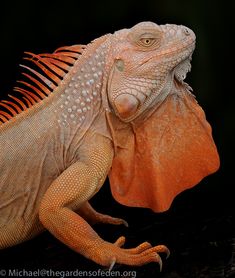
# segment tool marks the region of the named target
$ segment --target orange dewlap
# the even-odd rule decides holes
[[[149,208],[156,212],[168,210],[175,196],[186,189],[190,188],[198,183],[206,176],[216,171],[219,166],[219,157],[211,133],[211,128],[206,119],[203,111],[191,94],[185,92],[180,95],[170,95],[164,101],[145,122],[133,128],[132,132],[127,136],[123,130],[123,136],[125,136],[125,146],[117,148],[117,152],[109,175],[112,193],[115,199],[122,204],[129,206],[142,207]]]

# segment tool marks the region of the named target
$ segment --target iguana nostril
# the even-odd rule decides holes
[[[186,27],[183,28],[183,33],[187,36],[191,35],[190,34],[190,32],[188,28]]]
[[[125,118],[130,116],[134,114],[136,111],[139,105],[139,101],[133,96],[129,94],[122,94],[117,97],[114,102],[117,110],[121,117]]]

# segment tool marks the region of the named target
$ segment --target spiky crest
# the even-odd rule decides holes
[[[53,92],[55,88],[59,85],[61,81],[70,68],[80,56],[85,48],[85,45],[74,45],[72,46],[60,47],[53,52],[55,53],[49,54],[45,53],[41,54],[35,54],[28,52],[24,52],[27,56],[23,59],[30,61],[38,67],[39,71],[33,69],[29,67],[24,65],[19,65],[27,71],[21,74],[26,77],[27,81],[20,80],[16,82],[21,83],[22,87],[15,86],[13,91],[19,92],[22,96],[22,100],[15,96],[8,95],[11,100],[0,100],[0,125],[8,121],[15,116],[31,107],[35,104],[39,102]],[[5,110],[1,110],[2,107]]]

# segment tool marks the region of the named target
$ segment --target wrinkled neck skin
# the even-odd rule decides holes
[[[140,115],[134,120],[130,124],[134,127],[139,125],[143,122],[147,120],[163,103],[166,98],[170,95],[175,95],[179,97],[179,99],[182,93],[182,92],[186,92],[190,94],[192,89],[188,84],[183,81],[178,81],[175,77],[177,73],[177,68],[175,68],[166,78],[164,85],[158,96],[151,104],[148,109],[147,109]]]
[[[175,95],[179,97],[182,93],[187,91],[187,93],[191,94],[190,90],[192,90],[190,86],[186,83],[182,81],[177,80],[175,77],[178,71],[177,67],[168,74],[162,86],[162,88],[159,94],[146,110],[131,122],[125,122],[120,119],[114,112],[108,114],[109,123],[116,151],[117,147],[125,148],[125,140],[119,142],[117,132],[120,130],[126,130],[127,134],[131,131],[135,133],[135,129],[148,119],[163,103],[166,98],[170,95]]]

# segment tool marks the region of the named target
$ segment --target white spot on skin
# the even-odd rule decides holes
[[[76,88],[80,87],[79,86],[79,84],[77,83],[73,86]]]
[[[76,115],[72,114],[71,113],[70,118],[74,118],[75,116]]]
[[[85,106],[85,103],[83,102],[81,102],[81,106]]]
[[[76,110],[76,106],[74,104],[72,107],[72,110]]]
[[[87,112],[87,108],[85,107],[81,110],[83,110],[83,112]]]
[[[86,102],[91,102],[90,98],[88,98],[87,97]]]
[[[83,96],[87,96],[87,91],[86,90],[82,90],[82,94]]]
[[[65,105],[68,105],[69,102],[67,101],[65,101]]]
[[[93,94],[93,96],[97,96],[97,92],[95,91],[91,94]]]
[[[80,103],[80,99],[76,99],[75,101],[76,103]]]
[[[82,111],[81,109],[77,109],[77,111],[79,114],[83,112]]]
[[[71,113],[72,111],[72,109],[70,108],[68,108],[68,112]]]
[[[96,73],[93,74],[94,78],[98,79],[96,78],[98,78],[98,74]]]

